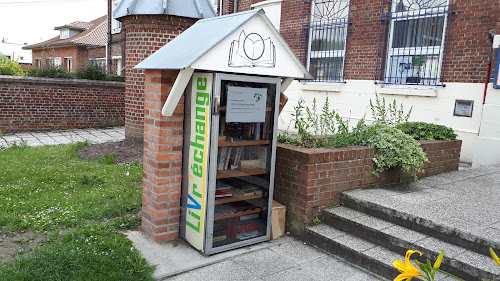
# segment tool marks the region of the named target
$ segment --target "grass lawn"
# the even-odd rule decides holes
[[[140,224],[140,217],[136,215],[141,205],[142,188],[140,184],[142,177],[142,163],[133,163],[125,165],[108,164],[104,161],[98,163],[82,160],[75,154],[76,149],[86,144],[80,144],[37,147],[14,146],[7,149],[0,148],[0,214],[0,230],[2,235],[13,236],[25,232],[42,233],[45,238],[37,245],[26,251],[19,251],[12,261],[0,263],[0,280],[153,280],[151,276],[153,270],[132,246],[131,242],[119,230],[135,228]]]

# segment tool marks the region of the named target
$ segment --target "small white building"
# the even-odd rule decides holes
[[[25,44],[9,43],[3,41],[1,42],[0,43],[0,53],[8,58],[17,62],[21,64],[31,64],[32,62],[32,51],[30,50],[24,50],[21,48],[25,46]]]

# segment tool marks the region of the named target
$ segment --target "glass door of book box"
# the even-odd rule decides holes
[[[216,78],[212,124],[210,164],[210,173],[208,199],[206,253],[211,254],[268,240],[270,236],[270,229],[275,159],[278,109],[280,79],[237,75],[217,74]]]

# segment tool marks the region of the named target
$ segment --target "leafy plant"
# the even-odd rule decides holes
[[[75,77],[78,79],[99,80],[107,80],[107,77],[105,68],[93,62],[90,62],[83,67],[78,69],[75,74]]]
[[[100,158],[98,162],[104,164],[115,164],[116,162],[116,158],[117,154],[116,153],[112,153],[108,155],[102,154],[100,154]]]
[[[76,151],[84,147],[89,145],[89,141],[87,140],[83,141],[80,141],[74,144],[74,150]]]
[[[322,222],[320,218],[316,217],[313,219],[313,223],[316,225],[323,223]]]
[[[364,120],[360,121],[353,131],[349,131],[349,122],[343,120],[341,116],[332,109],[330,109],[329,101],[327,97],[320,113],[318,113],[316,99],[313,99],[312,108],[304,106],[304,100],[299,100],[298,105],[294,107],[295,113],[292,114],[295,128],[298,132],[299,138],[295,140],[287,134],[282,134],[279,140],[284,142],[307,147],[342,147],[355,144],[358,129],[364,126]]]
[[[125,82],[125,75],[121,75],[107,74],[106,79],[106,80],[111,81],[121,82]]]
[[[24,70],[21,67],[16,61],[13,61],[7,58],[7,57],[0,54],[0,75],[7,75],[24,76],[25,74]]]
[[[384,124],[390,126],[396,126],[407,122],[411,114],[413,107],[411,107],[409,111],[405,114],[403,104],[400,104],[399,109],[395,100],[386,107],[386,104],[384,96],[381,101],[376,93],[375,105],[370,98],[370,106],[374,120],[374,123]]]
[[[27,76],[34,77],[55,78],[69,79],[73,79],[74,78],[70,72],[63,68],[52,65],[41,68],[34,68],[29,70],[27,74]]]
[[[416,179],[418,173],[423,171],[421,168],[425,162],[428,162],[426,155],[420,147],[418,142],[410,136],[405,134],[400,130],[389,126],[385,124],[376,123],[370,126],[366,126],[359,135],[359,144],[377,148],[377,151],[373,159],[377,167],[372,173],[378,177],[384,171],[394,167],[400,167],[402,171],[411,174]]]
[[[457,135],[452,128],[441,125],[431,124],[433,123],[417,122],[409,122],[398,125],[397,128],[405,133],[411,136],[417,140],[442,140],[447,141],[456,139]]]

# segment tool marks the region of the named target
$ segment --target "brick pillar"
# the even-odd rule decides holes
[[[161,111],[179,71],[175,70],[146,70],[145,75],[144,102],[144,155],[142,219],[142,230],[155,241],[161,241],[178,237],[179,230],[181,184],[183,128],[184,108],[184,98],[182,98],[172,117],[165,117],[161,115]]]
[[[141,140],[143,137],[144,102],[143,98],[144,90],[144,71],[132,69],[139,63],[173,39],[196,22],[197,19],[166,15],[133,15],[122,18],[122,27],[125,31],[126,41],[125,51],[126,55],[125,65],[126,69],[125,110],[125,134],[127,139],[136,139]]]

